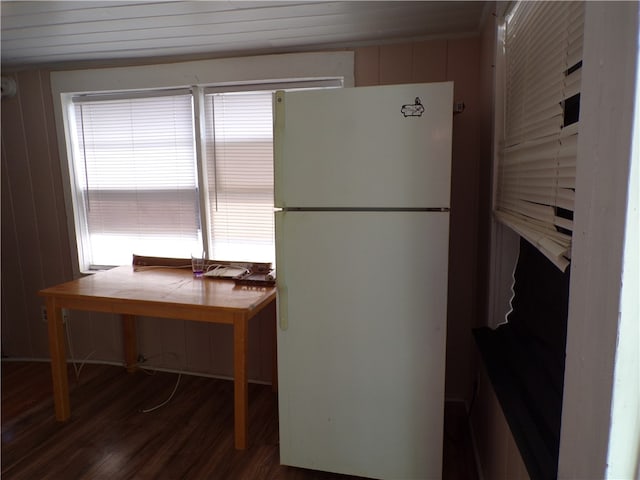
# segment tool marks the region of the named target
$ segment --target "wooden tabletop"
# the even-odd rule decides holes
[[[211,278],[194,278],[190,269],[156,267],[122,266],[41,290],[39,294],[46,297],[55,297],[59,305],[69,308],[96,310],[97,304],[99,310],[136,315],[142,315],[210,322],[210,310],[233,312],[245,312],[250,318],[252,312],[257,312],[274,299],[277,290],[273,287],[236,285],[232,280]]]

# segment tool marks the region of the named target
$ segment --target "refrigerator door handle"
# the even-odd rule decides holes
[[[288,328],[288,300],[287,289],[285,286],[281,286],[278,290],[278,308],[279,326],[282,331],[286,331]]]
[[[276,211],[275,216],[276,246],[276,267],[278,273],[276,277],[277,295],[277,308],[278,322],[281,330],[285,332],[288,328],[288,290],[286,286],[286,270],[284,250],[284,237],[283,232],[285,228],[286,211]]]
[[[283,150],[285,130],[285,100],[283,91],[277,91],[275,94],[274,119],[274,130],[273,134],[274,142],[274,159],[280,159],[274,162],[274,183],[275,187],[274,196],[274,206],[284,208],[285,206],[281,193],[280,186],[284,184],[283,160]]]

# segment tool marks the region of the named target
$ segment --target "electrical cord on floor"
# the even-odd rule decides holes
[[[68,317],[64,326],[66,334],[67,341],[72,364],[75,372],[76,382],[79,383],[80,374],[83,368],[87,361],[95,352],[95,350],[91,351],[82,361],[79,368],[75,359],[75,355],[73,351],[73,347],[71,339],[70,329],[71,329],[70,323],[70,319]]]
[[[163,402],[153,407],[151,407],[146,409],[142,409],[141,408],[140,413],[149,413],[154,411],[164,406],[170,402],[175,394],[179,385],[182,376],[181,372],[178,376],[176,383],[173,390],[168,398]]]
[[[139,370],[146,374],[151,376],[155,375],[158,371],[153,368],[154,366],[149,367],[151,368],[146,368],[145,365],[151,360],[160,357],[167,356],[171,356],[175,359],[179,358],[177,353],[173,352],[162,352],[153,355],[147,356],[143,355],[139,355],[137,361],[135,365]]]
[[[69,318],[65,323],[65,332],[72,364],[74,368],[76,378],[76,382],[79,382],[80,374],[87,361],[95,352],[95,350],[90,352],[88,356],[81,362],[79,368],[75,360],[75,355],[73,351],[73,347],[70,330],[71,330]],[[175,386],[169,397],[163,402],[153,407],[146,409],[141,409],[140,413],[149,413],[161,408],[170,402],[174,396],[181,380],[182,373],[179,373]],[[140,368],[146,373],[150,375],[155,375],[156,371],[151,372],[148,369]],[[149,360],[146,357],[144,361]],[[141,361],[137,364],[140,365]]]

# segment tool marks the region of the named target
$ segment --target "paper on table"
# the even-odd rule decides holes
[[[204,276],[212,277],[225,278],[233,278],[239,275],[246,273],[247,269],[242,267],[230,266],[216,266],[210,270],[205,273]]]

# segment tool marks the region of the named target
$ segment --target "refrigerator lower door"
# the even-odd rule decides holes
[[[278,212],[276,216],[278,303],[278,344],[280,451],[282,464],[375,478],[398,479],[429,479],[441,477],[442,455],[449,213],[401,212]]]

